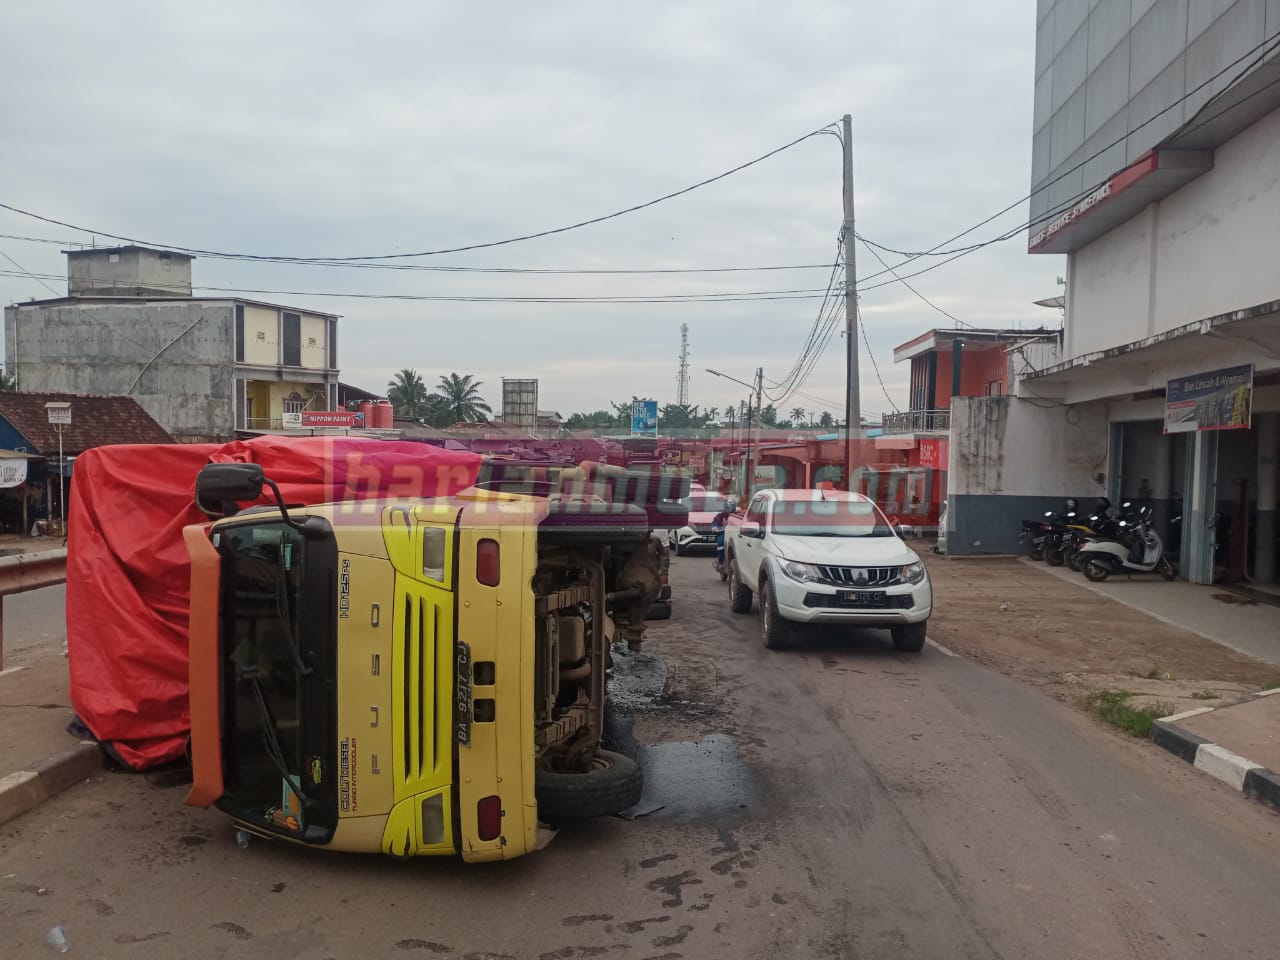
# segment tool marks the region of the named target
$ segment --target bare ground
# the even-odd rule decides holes
[[[1280,669],[1168,624],[1014,559],[947,559],[932,553],[927,543],[915,544],[928,567],[935,591],[935,613],[930,622],[930,637],[953,651],[1023,681],[1044,688],[1062,700],[1077,703],[1091,691],[1117,688],[1135,693],[1132,703],[1166,703],[1174,711],[1224,703],[1252,691],[1280,683]]]

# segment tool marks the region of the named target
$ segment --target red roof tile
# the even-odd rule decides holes
[[[45,404],[49,402],[71,402],[72,424],[63,428],[63,449],[66,454],[75,454],[97,446],[120,444],[163,443],[174,442],[167,432],[131,397],[44,393],[0,392],[0,415],[37,450],[46,454],[58,451],[58,436],[55,427],[48,422],[48,413]]]

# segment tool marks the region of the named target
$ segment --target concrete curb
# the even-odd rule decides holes
[[[1178,725],[1178,721],[1274,694],[1280,691],[1274,690],[1261,692],[1219,707],[1203,707],[1156,720],[1152,725],[1150,737],[1153,743],[1244,794],[1249,799],[1280,812],[1280,775],[1222,747]]]
[[[102,756],[97,743],[90,741],[80,741],[75,747],[47,759],[32,769],[19,771],[0,778],[0,824],[7,823],[102,769]]]

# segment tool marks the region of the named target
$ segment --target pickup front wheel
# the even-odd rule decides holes
[[[728,563],[729,567],[728,586],[730,601],[730,607],[733,612],[741,614],[751,613],[752,601],[752,594],[749,588],[742,584],[735,559],[730,559]]]
[[[762,634],[763,643],[766,648],[774,650],[786,647],[790,638],[789,624],[781,616],[778,611],[774,589],[770,581],[762,578],[760,589],[760,603]]]

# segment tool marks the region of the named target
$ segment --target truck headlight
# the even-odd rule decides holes
[[[902,566],[899,573],[899,578],[900,582],[913,585],[918,584],[924,580],[926,575],[924,567],[922,563],[918,561]]]
[[[790,578],[799,582],[817,582],[823,580],[816,566],[795,561],[782,561],[782,570]]]

